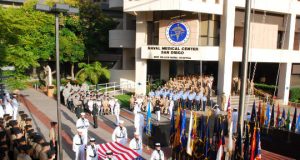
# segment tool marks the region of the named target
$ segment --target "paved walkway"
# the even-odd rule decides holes
[[[28,89],[21,92],[22,96],[23,94],[22,102],[33,116],[34,121],[37,121],[42,131],[48,131],[50,127],[50,121],[57,121],[56,108],[56,101],[53,99],[48,97],[42,93],[36,90],[32,89]],[[62,132],[62,136],[64,155],[64,159],[74,159],[74,154],[72,150],[72,138],[76,133],[76,129],[75,125],[77,118],[74,113],[73,113],[66,108],[67,107],[61,106]],[[101,117],[103,118],[98,118],[98,123],[99,127],[95,130],[91,125],[89,128],[89,136],[96,138],[96,143],[103,143],[111,141],[111,134],[115,127],[114,123],[114,118],[107,118]],[[124,119],[126,127],[128,131],[129,140],[133,138],[134,129],[133,124],[131,119]],[[143,156],[146,160],[150,158],[151,150],[144,149]],[[49,136],[47,132],[43,133],[45,137]],[[87,116],[88,120],[89,118],[92,123],[91,117]]]

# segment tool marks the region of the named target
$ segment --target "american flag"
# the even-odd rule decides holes
[[[110,143],[99,144],[98,154],[99,156],[99,160],[102,160],[106,158],[106,152],[107,150],[111,150],[113,153],[114,158],[118,160],[128,160],[141,159],[141,158],[138,153],[131,149],[126,147],[121,144],[117,142],[108,142]]]
[[[231,120],[231,108],[230,97],[229,95],[227,107],[228,117],[229,123]]]

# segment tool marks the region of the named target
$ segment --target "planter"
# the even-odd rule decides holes
[[[290,102],[288,102],[288,105],[293,107],[297,107],[298,108],[299,107],[300,109],[300,103]]]
[[[52,84],[52,86],[48,86],[47,89],[47,96],[49,97],[53,97],[54,95],[55,88]]]

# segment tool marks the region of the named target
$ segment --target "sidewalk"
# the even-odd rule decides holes
[[[22,101],[24,104],[33,115],[33,118],[43,123],[37,123],[38,125],[42,124],[45,126],[41,129],[49,131],[50,126],[50,121],[57,121],[56,108],[56,101],[53,99],[48,97],[42,93],[36,90],[32,89],[28,89],[21,92],[23,99]],[[69,111],[63,104],[61,108],[62,132],[62,136],[64,155],[64,159],[74,159],[74,154],[72,150],[72,138],[76,133],[76,129],[75,125],[77,118],[73,112]],[[95,129],[91,126],[89,128],[89,136],[96,138],[96,143],[103,143],[111,141],[111,135],[115,127],[113,123],[114,119],[108,118],[98,118],[98,124],[99,128]],[[132,121],[128,120],[129,119],[125,119],[125,125],[128,131],[128,136],[129,140],[133,138],[134,129]],[[145,150],[142,156],[146,159],[150,159],[151,150],[150,152],[145,149]],[[91,116],[86,117],[92,122]],[[48,133],[44,134],[45,137],[48,137]]]

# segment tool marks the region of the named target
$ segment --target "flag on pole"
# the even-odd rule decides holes
[[[272,108],[270,122],[270,127],[274,127],[274,110],[275,106],[273,103]]]
[[[146,132],[146,135],[151,136],[152,127],[151,122],[151,104],[149,100],[147,110],[146,125],[146,130],[145,128]]]
[[[265,115],[266,103],[263,103],[262,107],[262,111],[260,119],[260,123],[262,127],[263,126],[265,121]]]
[[[256,144],[256,127],[255,125],[254,130],[251,142],[251,153],[250,160],[254,160],[255,156]]]
[[[175,111],[173,109],[172,114],[170,125],[170,135],[169,133],[170,138],[169,142],[172,149],[173,144],[176,131],[175,120],[175,114],[174,116]]]
[[[280,111],[280,107],[278,102],[277,109],[277,113],[275,126],[278,128],[279,126],[279,121]]]
[[[191,134],[192,138],[192,141],[191,139],[192,143],[192,152],[194,150],[194,146],[196,142],[197,136],[197,126],[198,128],[197,119],[197,115],[195,111],[193,118],[194,120],[193,124],[192,135]]]
[[[270,106],[268,102],[267,105],[266,117],[265,120],[266,118],[265,122],[265,126],[268,127],[269,127],[270,115],[271,114],[270,111]]]
[[[252,110],[250,121],[253,122],[257,121],[256,120],[256,108],[255,101],[254,99]]]
[[[282,118],[282,119],[286,119],[285,107],[284,109],[283,107]]]
[[[299,133],[300,133],[300,114],[299,114],[296,126],[296,132]]]
[[[285,126],[287,130],[290,130],[291,129],[290,124],[290,109],[288,109],[287,118],[286,119]]]
[[[227,110],[228,120],[229,124],[228,122],[229,125],[232,120],[231,118],[232,116],[231,112],[232,114],[231,109],[231,104],[230,99],[231,101],[230,97],[230,95],[228,99]]]
[[[297,113],[297,109],[295,106],[295,109],[292,123],[291,129],[294,133],[296,129],[296,125]]]
[[[174,137],[173,148],[178,147],[180,144],[180,129],[181,113],[181,107],[178,107],[177,112],[175,125],[176,127],[175,135]]]
[[[182,114],[181,123],[180,137],[181,149],[185,149],[187,144],[186,129],[186,110],[183,110]]]
[[[261,147],[260,134],[260,130],[258,127],[256,131],[257,132],[256,135],[256,145],[255,156],[255,160],[261,160]]]
[[[261,116],[261,101],[259,101],[258,109],[257,114],[257,121],[260,125],[261,126],[260,120]]]
[[[248,160],[249,158],[249,146],[250,142],[248,141],[250,141],[249,136],[249,125],[247,124],[245,124],[245,134],[244,149],[244,160]]]
[[[209,118],[208,116],[206,129],[205,140],[204,155],[206,159],[208,158],[208,154],[210,146],[210,140],[209,125]]]
[[[221,160],[223,156],[223,151],[224,153],[222,138],[220,138],[218,144],[218,148],[217,153],[216,160]]]
[[[232,153],[233,147],[233,134],[232,136],[233,130],[232,132],[233,126],[233,122],[230,122],[229,125],[228,142],[228,152],[231,153]]]
[[[188,137],[187,147],[186,151],[187,149],[187,154],[191,156],[192,156],[192,133],[193,127],[192,129],[193,125],[193,121],[194,123],[193,117],[194,115],[192,110],[190,116],[189,128]]]
[[[235,149],[234,158],[235,159],[239,160],[242,159],[242,140],[241,131],[241,127],[239,123],[237,129],[238,135],[235,145]]]

